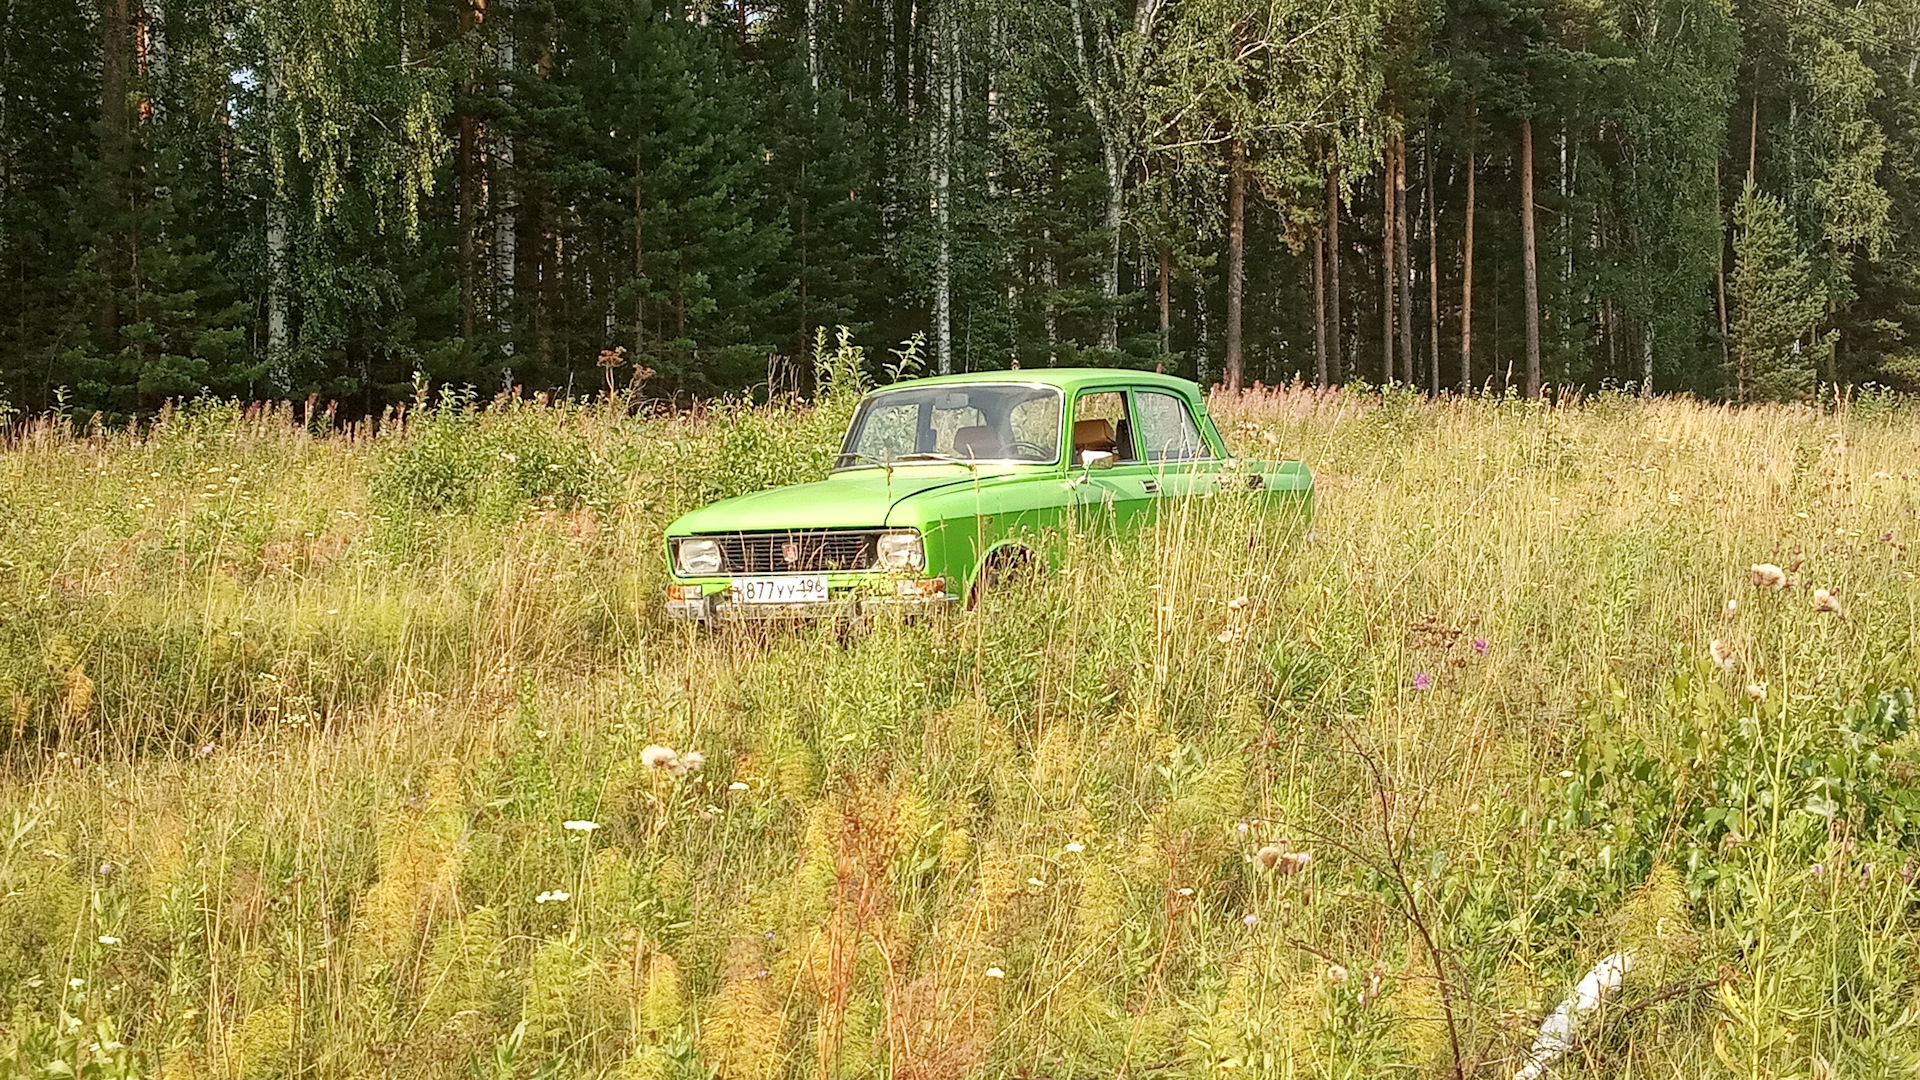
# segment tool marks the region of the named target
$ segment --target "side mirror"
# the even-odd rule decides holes
[[[1112,469],[1116,461],[1115,453],[1103,450],[1082,450],[1081,455],[1081,466],[1090,471],[1102,471]]]

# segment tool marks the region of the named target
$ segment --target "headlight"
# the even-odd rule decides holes
[[[718,573],[721,569],[723,561],[720,547],[717,541],[710,539],[685,539],[678,542],[676,550],[677,565],[681,573],[687,575],[705,575]]]
[[[883,569],[895,571],[918,571],[926,565],[922,540],[919,534],[910,532],[882,534],[877,540],[876,549],[878,565]]]

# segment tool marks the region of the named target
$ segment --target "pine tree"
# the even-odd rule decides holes
[[[1817,336],[1826,303],[1811,261],[1799,245],[1781,200],[1757,190],[1749,179],[1733,210],[1735,266],[1731,281],[1734,317],[1733,332],[1740,400],[1796,400],[1807,396],[1832,346],[1833,335]]]

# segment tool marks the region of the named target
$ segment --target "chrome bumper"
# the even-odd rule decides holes
[[[746,604],[730,600],[725,593],[709,594],[698,599],[665,601],[666,614],[671,620],[706,624],[853,617],[878,615],[889,611],[917,613],[943,609],[961,600],[961,596],[943,592],[917,595],[830,597],[827,601],[766,604]]]

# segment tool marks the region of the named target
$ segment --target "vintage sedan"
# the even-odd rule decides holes
[[[669,616],[698,621],[860,614],[888,606],[926,609],[972,600],[982,588],[1056,561],[1063,528],[1134,530],[1170,500],[1230,490],[1253,493],[1263,503],[1304,514],[1311,510],[1312,478],[1302,463],[1232,460],[1193,382],[1156,373],[1100,369],[1041,369],[969,374],[912,380],[872,391],[859,402],[828,479],[726,499],[680,517],[666,530]]]

